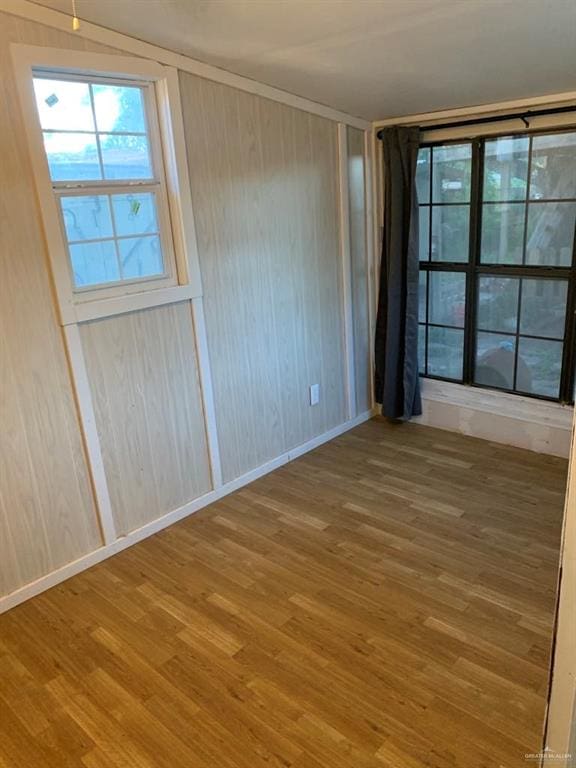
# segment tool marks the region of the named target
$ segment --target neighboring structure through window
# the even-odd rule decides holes
[[[420,371],[423,375],[566,402],[573,402],[574,372],[574,311],[576,271],[574,261],[576,213],[576,131],[564,131],[480,139],[420,147],[417,170],[417,183],[420,208],[420,326],[419,343]]]

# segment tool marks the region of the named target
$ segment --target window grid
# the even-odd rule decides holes
[[[64,129],[56,122],[57,127],[45,128],[41,124],[42,134],[74,134],[95,137],[99,178],[55,178],[50,173],[53,191],[57,200],[64,239],[67,245],[68,261],[74,292],[80,294],[103,292],[136,283],[156,283],[175,279],[170,275],[174,269],[167,196],[164,186],[159,132],[155,112],[156,108],[152,84],[116,78],[83,75],[71,73],[55,73],[45,70],[34,71],[34,79],[76,83],[86,86],[89,98],[88,104],[93,130]],[[64,219],[63,201],[68,197],[87,198],[105,197],[108,205],[108,230],[103,237],[69,237]],[[140,95],[135,119],[133,115],[128,119],[137,121],[127,130],[115,130],[115,126],[102,121],[102,104],[99,112],[96,105],[94,88],[107,85],[120,89],[136,89]],[[121,176],[116,177],[110,158],[107,170],[101,137],[113,137],[118,136],[144,138],[145,171],[132,175],[120,166]],[[119,234],[116,210],[114,200],[131,194],[149,196],[155,225],[124,234]],[[104,279],[84,281],[77,280],[76,259],[84,260],[93,258],[89,251],[82,256],[79,246],[112,243],[116,266],[112,280],[104,261],[102,267]],[[140,249],[140,255],[137,259],[136,273],[126,274],[126,254],[121,254],[121,244],[133,240],[133,249]]]
[[[419,205],[420,211],[426,207],[431,212],[433,205],[433,159],[434,147],[456,144],[469,144],[472,150],[469,231],[469,258],[467,263],[432,261],[432,222],[430,217],[427,240],[428,254],[420,262],[420,270],[426,274],[426,304],[424,321],[419,319],[419,328],[423,329],[425,345],[421,375],[429,378],[462,383],[481,388],[495,389],[538,399],[574,403],[575,353],[573,349],[576,337],[576,237],[572,243],[572,258],[569,266],[527,264],[528,217],[531,205],[550,203],[576,203],[576,197],[545,197],[541,199],[531,199],[533,147],[534,136],[573,133],[569,127],[555,131],[546,130],[523,135],[529,139],[525,198],[518,200],[484,200],[483,189],[485,150],[486,142],[511,135],[493,136],[466,141],[461,139],[440,144],[423,144],[430,152],[430,178],[428,184],[428,201]],[[476,320],[479,301],[478,295],[480,280],[484,276],[507,276],[519,279],[519,291],[516,310],[516,333],[504,332],[515,341],[513,387],[492,386],[475,382],[477,339],[479,333],[499,334],[497,331],[477,327]],[[466,297],[462,378],[454,378],[436,375],[430,372],[429,348],[429,328],[444,327],[430,322],[430,277],[437,272],[466,273]],[[525,206],[522,249],[522,260],[520,264],[502,264],[481,261],[483,205],[516,204]],[[521,333],[522,292],[525,279],[530,279],[566,281],[567,287],[564,333],[562,337]],[[558,397],[518,389],[518,362],[521,339],[562,343],[562,361]],[[440,203],[440,205],[454,205],[462,203]]]

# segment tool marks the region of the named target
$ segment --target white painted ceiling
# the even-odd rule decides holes
[[[576,90],[576,0],[77,0],[78,15],[82,18],[364,118],[371,120],[427,111]],[[37,0],[40,4],[69,13],[72,0]]]

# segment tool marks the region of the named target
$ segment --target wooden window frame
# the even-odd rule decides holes
[[[66,325],[167,303],[201,297],[202,291],[188,172],[177,70],[145,59],[12,44],[11,51],[43,226],[45,234],[61,324]],[[154,168],[158,213],[166,274],[156,278],[118,282],[110,285],[78,290],[73,283],[67,246],[58,199],[64,187],[51,179],[33,87],[33,78],[38,71],[53,73],[57,76],[105,79],[147,86],[147,111],[151,157]],[[101,182],[77,188],[80,194],[110,191],[111,186]],[[118,193],[125,188],[118,184]]]

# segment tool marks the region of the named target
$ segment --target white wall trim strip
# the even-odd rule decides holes
[[[368,307],[369,328],[370,380],[371,403],[374,404],[374,345],[377,299],[376,268],[374,226],[375,212],[374,177],[373,168],[374,164],[373,141],[373,132],[365,131],[364,136],[364,147],[365,169],[364,179],[366,214],[366,227],[365,231],[367,268],[367,283],[366,287]]]
[[[145,58],[154,60],[201,77],[228,85],[234,88],[255,94],[337,122],[342,122],[363,130],[371,128],[368,121],[347,114],[310,100],[259,82],[198,61],[186,56],[91,23],[83,21],[80,28],[74,35]],[[71,32],[71,16],[24,0],[0,0],[0,11],[25,18],[66,32]]]
[[[213,488],[217,490],[223,485],[216,415],[209,350],[203,303],[203,298],[194,298],[191,303],[198,367],[204,412],[204,417],[212,479]]]
[[[355,416],[356,410],[355,366],[354,351],[354,333],[352,299],[352,273],[350,239],[349,206],[348,156],[347,141],[347,126],[339,122],[338,127],[338,162],[339,184],[340,256],[340,271],[341,277],[344,355],[346,375],[347,414],[349,420]]]
[[[117,534],[103,460],[90,387],[79,329],[77,325],[69,325],[64,327],[64,334],[71,376],[75,393],[79,415],[80,428],[83,434],[88,461],[87,465],[91,475],[99,520],[105,545],[109,545],[117,539]]]
[[[194,285],[179,285],[131,294],[75,304],[74,311],[75,319],[71,323],[80,323],[127,313],[193,299],[198,296],[198,288]],[[64,321],[63,325],[69,325],[68,321]]]
[[[12,608],[98,563],[112,556],[188,516],[266,474],[291,461],[366,421],[372,417],[371,412],[365,412],[359,416],[338,426],[287,452],[234,480],[192,501],[154,521],[62,567],[0,599],[0,614]]]
[[[556,633],[545,737],[545,745],[554,754],[568,756],[553,762],[560,768],[570,768],[576,755],[569,755],[576,740],[576,543],[576,436],[573,432],[567,492],[564,515],[557,598]]]

